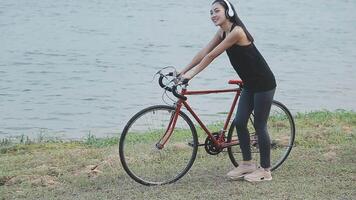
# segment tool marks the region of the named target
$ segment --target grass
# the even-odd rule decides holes
[[[222,153],[216,156],[207,155],[203,148],[199,149],[196,161],[188,174],[174,184],[152,187],[143,186],[133,181],[123,170],[119,161],[118,152],[117,138],[97,138],[93,135],[89,135],[84,141],[72,141],[48,140],[43,137],[36,141],[32,141],[28,138],[24,137],[16,142],[9,139],[0,140],[0,200],[5,199],[161,199],[209,199],[214,198],[225,199],[356,199],[356,134],[356,113],[342,110],[334,112],[324,111],[306,113],[300,113],[295,116],[297,131],[295,145],[288,159],[280,168],[273,172],[273,181],[256,184],[252,184],[244,181],[228,181],[224,174],[233,168],[226,153]]]

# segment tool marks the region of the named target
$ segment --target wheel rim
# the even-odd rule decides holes
[[[294,141],[295,129],[294,122],[292,117],[289,112],[283,105],[275,103],[276,104],[272,104],[270,115],[268,119],[268,127],[271,143],[271,165],[273,170],[279,167],[285,160],[288,156],[293,146]]]

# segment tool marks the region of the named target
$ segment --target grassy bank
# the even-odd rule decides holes
[[[118,157],[118,151],[117,138],[98,139],[91,135],[83,142],[66,142],[55,140],[44,140],[33,142],[28,139],[22,140],[20,144],[14,144],[10,141],[2,140],[0,147],[0,199],[159,199],[210,199],[215,198],[226,199],[356,199],[356,112],[339,111],[335,112],[322,111],[304,114],[298,114],[295,118],[297,130],[296,143],[287,161],[273,173],[273,181],[259,184],[253,184],[242,181],[228,181],[224,175],[233,167],[226,153],[213,156],[207,154],[202,147],[199,151],[197,158],[190,172],[175,184],[155,187],[142,186],[131,180],[121,167]]]

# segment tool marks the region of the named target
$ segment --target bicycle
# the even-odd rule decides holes
[[[243,82],[240,80],[229,80],[229,84],[235,85],[235,87],[230,89],[206,90],[188,90],[188,81],[186,80],[179,82],[174,72],[166,74],[159,71],[159,84],[165,91],[173,94],[177,99],[173,106],[167,105],[156,105],[145,108],[134,115],[125,126],[120,138],[119,147],[119,152],[120,160],[124,169],[129,176],[137,182],[146,186],[169,184],[175,182],[181,178],[189,171],[195,160],[199,146],[203,146],[208,154],[215,155],[227,150],[229,158],[234,166],[238,167],[238,160],[242,160],[242,155],[239,146],[235,125],[231,118],[243,87]],[[295,135],[295,126],[293,118],[288,108],[281,103],[274,100],[272,104],[270,115],[267,122],[269,133],[271,140],[271,170],[277,169],[287,158],[293,146]],[[201,95],[215,93],[230,93],[228,92],[236,93],[229,111],[220,131],[216,132],[211,132],[208,125],[204,124],[193,110],[188,103],[187,95]],[[196,128],[191,119],[181,110],[183,106],[190,113],[207,136],[204,143],[199,143]],[[251,153],[259,153],[257,137],[253,130],[250,131],[251,149]],[[253,112],[249,122],[249,129],[253,129]],[[181,87],[180,92],[176,91],[178,87]]]

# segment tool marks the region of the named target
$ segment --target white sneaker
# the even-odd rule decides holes
[[[236,168],[227,173],[227,175],[230,179],[235,180],[241,179],[246,175],[255,171],[256,169],[256,165],[252,163],[253,164],[242,164],[240,165]]]
[[[255,182],[268,181],[272,180],[271,171],[267,171],[263,168],[258,168],[258,169],[251,173],[245,176],[244,177],[245,180],[251,182]]]

